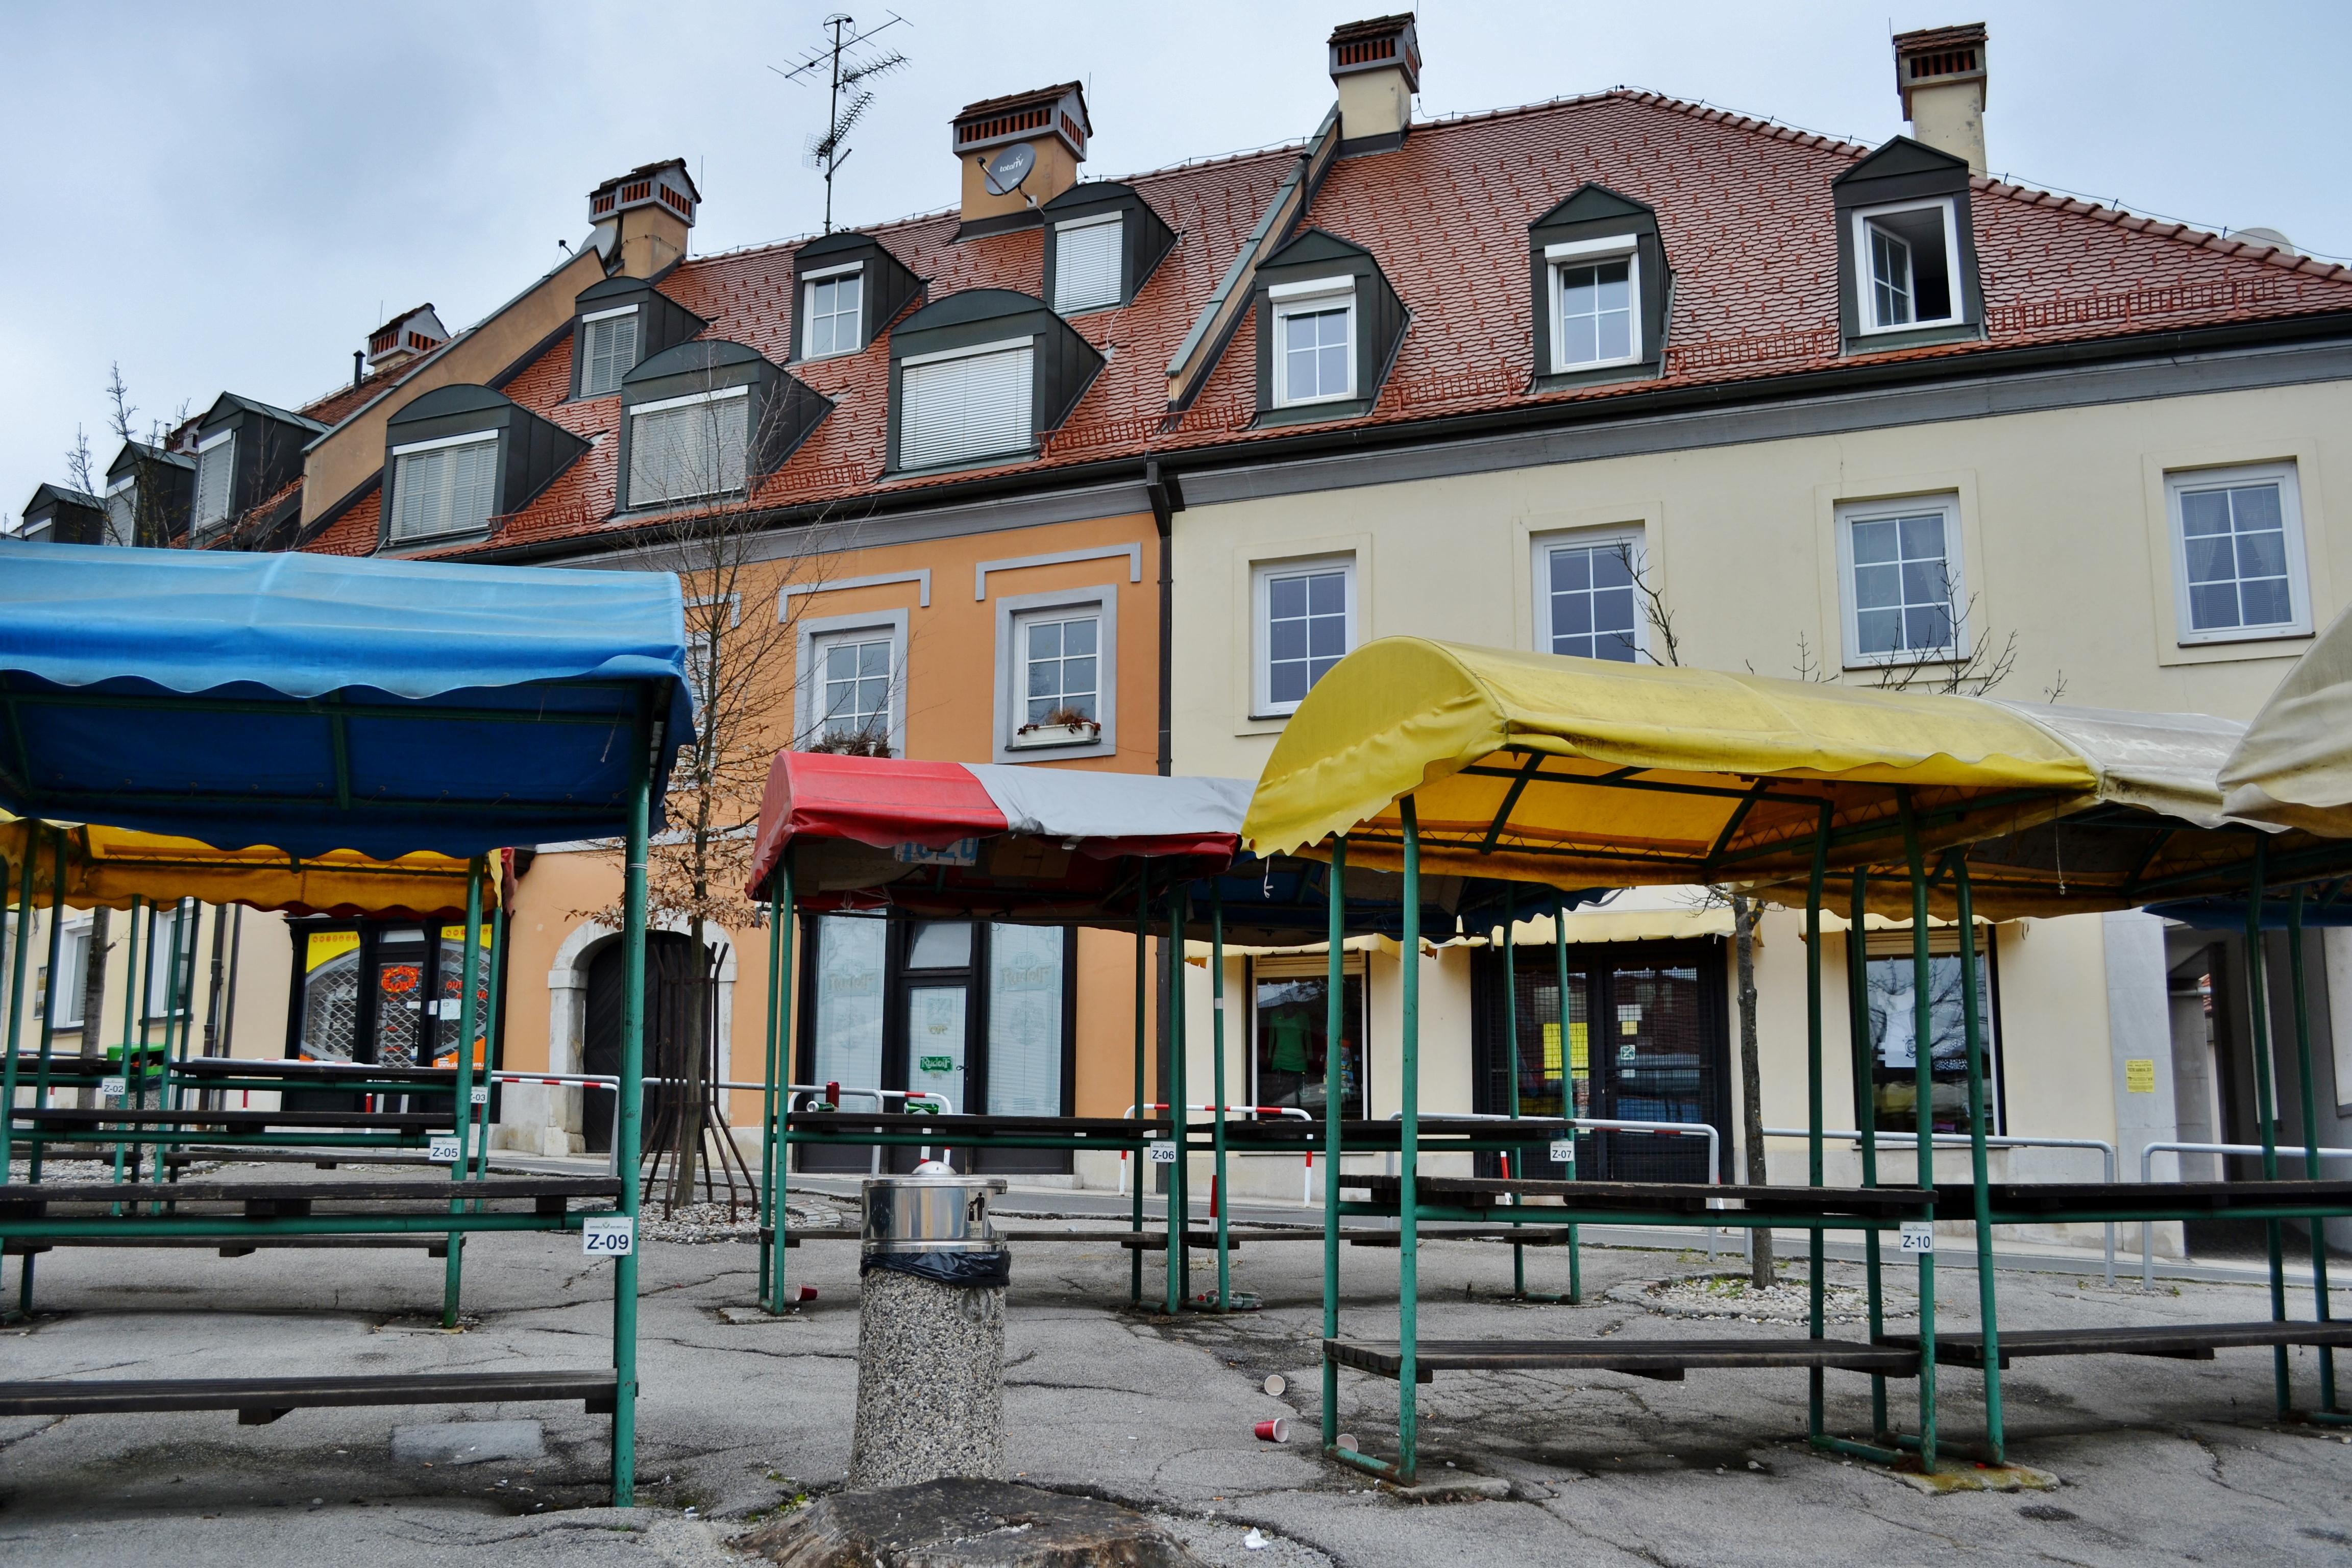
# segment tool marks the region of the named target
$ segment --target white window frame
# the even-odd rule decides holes
[[[824,711],[822,668],[823,649],[841,641],[870,641],[887,637],[892,646],[892,665],[888,742],[895,756],[906,755],[905,730],[908,707],[908,613],[902,609],[837,616],[803,618],[796,628],[794,733],[803,746],[818,738],[815,727]]]
[[[61,928],[58,967],[74,982],[60,991],[47,965],[46,933],[37,933],[35,940],[41,945],[36,958],[40,973],[40,984],[33,994],[35,1017],[52,1011],[51,1026],[58,1031],[79,1030],[86,1025],[81,1009],[86,999],[90,941],[94,924],[89,913],[69,913]]]
[[[2164,475],[2167,525],[2170,542],[2175,595],[2176,642],[2183,647],[2309,637],[2313,625],[2296,461],[2287,460],[2223,468],[2169,470]],[[2292,619],[2287,623],[2194,631],[2181,496],[2186,491],[2276,482],[2279,488]]]
[[[1645,356],[1643,331],[1643,300],[1637,235],[1629,234],[1586,240],[1557,243],[1545,247],[1549,296],[1546,306],[1550,319],[1550,353],[1554,374],[1574,374],[1641,363]],[[1619,357],[1571,363],[1565,356],[1565,317],[1561,309],[1562,272],[1570,268],[1589,267],[1622,256],[1628,261],[1630,353]]]
[[[1084,588],[998,596],[994,602],[997,635],[994,761],[1003,764],[1114,755],[1117,750],[1118,626],[1118,585],[1105,584]],[[1102,727],[1093,742],[1022,742],[1017,735],[1026,713],[1025,627],[1031,621],[1091,615],[1097,622],[1096,721]]]
[[[624,414],[632,423],[629,428],[630,438],[629,465],[621,477],[627,492],[627,509],[635,510],[650,505],[670,506],[712,495],[731,493],[737,487],[717,485],[709,489],[666,496],[651,502],[637,496],[631,483],[636,460],[636,428],[634,422],[640,416],[698,405],[711,404],[750,396],[750,385],[737,386],[625,405]],[[742,489],[749,489],[751,476],[749,471],[750,431],[745,435],[746,469]]]
[[[198,443],[196,447],[197,466],[192,502],[191,529],[199,532],[220,526],[227,521],[234,510],[235,488],[235,429],[227,429]],[[205,456],[225,447],[226,451],[228,479],[224,490],[222,513],[212,517],[195,515],[203,507]]]
[[[1550,552],[1560,548],[1601,549],[1621,543],[1628,548],[1636,582],[1647,570],[1645,528],[1639,524],[1571,530],[1534,535],[1530,538],[1535,652],[1554,656],[1554,628],[1551,622]],[[1637,586],[1633,632],[1634,663],[1645,662],[1649,656],[1649,626]]]
[[[1124,300],[1124,213],[1113,212],[1059,222],[1053,226],[1055,249],[1055,297],[1052,306],[1057,314],[1066,316],[1120,306]],[[1061,264],[1060,243],[1063,236],[1075,231],[1108,226],[1118,231],[1112,295],[1108,299],[1066,304],[1062,297],[1067,273]]]
[[[1953,492],[1840,503],[1835,509],[1843,668],[1864,669],[1957,662],[1968,658],[1970,643],[1969,601],[1959,498]],[[1920,515],[1932,510],[1943,513],[1947,572],[1953,617],[1953,643],[1937,649],[1906,649],[1883,654],[1865,654],[1861,647],[1852,536],[1854,523]]]
[[[866,346],[863,327],[866,301],[862,274],[865,267],[863,260],[799,273],[801,358],[805,361],[849,355],[862,351]],[[812,345],[814,286],[821,282],[833,281],[853,275],[860,277],[860,292],[857,309],[858,322],[853,343],[847,348],[835,348],[818,353]]]
[[[1034,334],[960,348],[905,356],[898,361],[898,393],[899,403],[896,445],[900,469],[910,471],[992,463],[1038,449],[1038,437],[1034,384],[1037,340]],[[1032,384],[1027,393],[1028,432],[1023,444],[955,457],[915,467],[905,461],[906,413],[904,372],[908,369],[954,360],[972,359],[1024,350],[1029,353]]]
[[[580,384],[582,397],[614,395],[619,392],[622,379],[634,365],[623,369],[609,387],[591,390],[589,377],[593,362],[592,350],[594,333],[589,330],[596,323],[638,313],[639,306],[632,304],[583,314],[581,318],[581,350],[583,356]]]
[[[472,432],[394,446],[391,450],[394,479],[393,511],[385,520],[385,542],[391,548],[400,548],[440,538],[475,533],[482,525],[468,523],[453,528],[404,534],[396,531],[398,508],[402,503],[398,462],[403,457],[431,450],[485,444],[496,444],[501,432],[494,431]],[[491,516],[496,512],[495,476]]]
[[[1298,701],[1276,702],[1271,696],[1270,584],[1276,578],[1340,571],[1345,585],[1345,631],[1343,658],[1359,645],[1360,620],[1356,555],[1349,553],[1254,562],[1251,570],[1251,718],[1257,719],[1286,717],[1297,710]]]
[[[1964,324],[1968,316],[1958,241],[1958,218],[1956,200],[1948,196],[1885,204],[1855,211],[1850,216],[1857,324],[1862,336]],[[1930,208],[1941,210],[1951,312],[1943,317],[1883,324],[1876,321],[1874,282],[1871,266],[1869,219]],[[1914,268],[1914,299],[1917,289]]]
[[[1269,289],[1273,342],[1269,344],[1273,406],[1295,407],[1354,399],[1358,395],[1359,320],[1356,294],[1357,280],[1353,275],[1272,286]],[[1292,315],[1322,313],[1338,303],[1347,314],[1347,384],[1343,391],[1296,398],[1289,395],[1284,340],[1286,321]]]

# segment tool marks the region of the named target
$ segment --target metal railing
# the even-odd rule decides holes
[[[1228,1104],[1224,1109],[1229,1117],[1239,1114],[1246,1120],[1255,1121],[1269,1115],[1281,1118],[1294,1117],[1312,1122],[1314,1119],[1310,1112],[1297,1107],[1242,1105]],[[1311,1206],[1313,1202],[1313,1169],[1314,1152],[1310,1148],[1306,1154],[1301,1204]],[[1126,1109],[1126,1118],[1131,1120],[1145,1111],[1160,1111],[1171,1109],[1167,1102],[1149,1102],[1141,1107],[1131,1104]],[[1124,1196],[1128,1191],[1128,1171],[1130,1151],[1121,1150],[1119,1155],[1119,1177],[1118,1194]],[[1191,1126],[1189,1115],[1199,1112],[1214,1113],[1216,1107],[1212,1103],[1187,1104],[1187,1128]],[[1230,1192],[1219,1194],[1224,1202],[1231,1202]]]
[[[1722,1156],[1720,1133],[1712,1124],[1702,1122],[1671,1122],[1595,1118],[1513,1117],[1501,1113],[1445,1113],[1446,1120],[1478,1120],[1502,1121],[1528,1119],[1563,1123],[1576,1131],[1624,1132],[1648,1136],[1704,1138],[1707,1145],[1707,1185],[1722,1185]],[[1717,1226],[1703,1226],[1707,1258],[1712,1262],[1717,1256]],[[1387,1174],[1397,1174],[1398,1154],[1391,1152],[1386,1155]],[[1401,1121],[1401,1115],[1392,1114],[1390,1121]],[[1711,1208],[1717,1200],[1708,1200]]]
[[[2112,1185],[2118,1178],[2118,1153],[2115,1145],[2104,1140],[1987,1135],[1983,1141],[1987,1148],[2043,1148],[2100,1151],[2105,1181]],[[2114,1223],[2104,1226],[2104,1253],[2105,1284],[2114,1284],[2116,1235]],[[1878,1131],[1873,1135],[1876,1145],[1900,1149],[1916,1150],[1916,1132]],[[1973,1135],[1961,1133],[1932,1134],[1933,1148],[1972,1148]],[[1809,1141],[1811,1135],[1807,1130],[1764,1128],[1764,1137]],[[1858,1130],[1823,1130],[1822,1139],[1848,1141],[1858,1146],[1862,1136]]]
[[[2180,1141],[2158,1141],[2146,1145],[2141,1152],[2141,1183],[2151,1183],[2153,1157],[2159,1152],[2210,1154],[2259,1156],[2266,1152],[2263,1145],[2210,1143]],[[2142,1287],[2153,1288],[2152,1224],[2145,1219],[2141,1223]],[[2352,1149],[2321,1147],[2312,1152],[2318,1159],[2352,1159]],[[2304,1146],[2277,1146],[2272,1151],[2277,1158],[2305,1158],[2307,1152]]]

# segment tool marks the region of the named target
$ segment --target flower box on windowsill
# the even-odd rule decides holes
[[[1024,725],[1017,731],[1010,744],[1015,749],[1025,749],[1091,744],[1099,741],[1101,724],[1094,721],[1072,723]]]

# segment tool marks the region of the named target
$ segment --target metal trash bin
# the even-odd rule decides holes
[[[864,1184],[857,1393],[850,1479],[854,1487],[897,1487],[948,1477],[1006,1478],[1003,1406],[1004,1292],[1009,1280],[1009,1254],[989,1220],[989,1199],[1006,1189],[1002,1179],[947,1174],[870,1178]]]

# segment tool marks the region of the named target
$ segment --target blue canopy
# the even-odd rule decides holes
[[[652,826],[658,827],[670,756],[694,736],[681,588],[673,575],[0,542],[0,805],[10,812],[195,837],[227,850],[264,844],[302,857],[343,847],[383,858],[423,849],[466,856],[502,846],[617,836],[625,831],[638,720],[667,727],[652,745]]]

